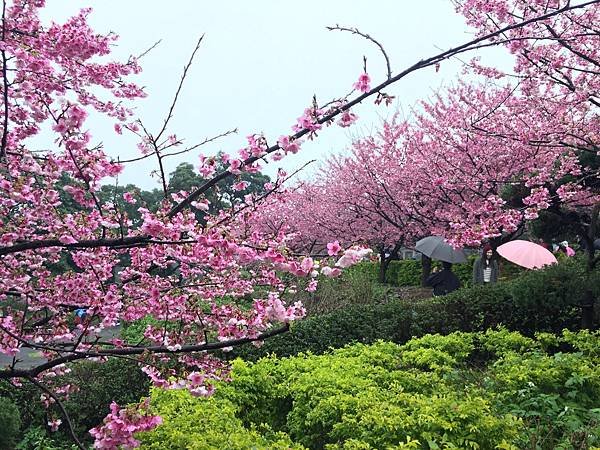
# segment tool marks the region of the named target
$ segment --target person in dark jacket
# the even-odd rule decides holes
[[[447,294],[460,288],[460,281],[456,275],[452,271],[452,264],[447,262],[443,262],[443,269],[440,271],[432,274],[425,280],[425,285],[433,288],[433,292],[434,296],[442,296]]]
[[[497,282],[499,274],[499,268],[497,260],[493,258],[493,251],[491,246],[487,245],[483,247],[482,255],[475,260],[473,268],[473,284],[488,284]]]

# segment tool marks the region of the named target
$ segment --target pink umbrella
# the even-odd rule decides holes
[[[542,268],[543,266],[557,263],[557,259],[550,251],[539,245],[529,241],[519,240],[513,240],[502,245],[497,248],[497,252],[506,259],[520,266],[531,269],[535,269]]]

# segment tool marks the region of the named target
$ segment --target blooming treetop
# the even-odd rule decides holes
[[[261,229],[278,230],[285,226],[294,235],[293,246],[298,250],[310,250],[323,251],[326,243],[338,238],[343,244],[364,243],[374,247],[389,248],[400,242],[410,243],[424,229],[406,209],[407,205],[400,204],[402,198],[392,195],[403,186],[390,183],[391,179],[401,180],[401,162],[405,160],[404,149],[398,143],[405,129],[395,120],[375,136],[355,141],[348,154],[341,154],[329,160],[325,166],[311,182],[304,182],[288,189],[285,193],[272,197],[261,213],[265,215],[255,224]]]
[[[593,26],[600,20],[600,8],[594,4],[584,8],[559,15],[550,20],[509,31],[497,39],[516,55],[515,78],[474,62],[469,68],[480,77],[478,82],[469,84],[462,82],[420,105],[410,122],[386,121],[377,135],[356,140],[351,157],[335,158],[330,162],[326,176],[319,176],[312,186],[303,186],[301,193],[318,193],[317,207],[298,215],[296,223],[311,222],[306,217],[329,217],[323,223],[344,224],[344,214],[361,205],[365,222],[361,228],[372,232],[379,229],[382,218],[407,236],[442,234],[458,246],[478,245],[481,241],[516,231],[528,220],[536,218],[540,211],[557,204],[570,208],[587,208],[599,200],[592,181],[598,177],[597,169],[582,165],[580,159],[583,153],[597,153],[600,133],[598,86],[600,71],[600,36]],[[568,2],[523,2],[499,0],[494,2],[468,1],[456,2],[459,9],[483,35],[539,14],[562,9]],[[506,202],[506,192],[512,188],[523,189],[522,203],[515,205]],[[298,228],[316,234],[308,223]],[[336,209],[333,205],[337,200],[342,205]]]
[[[486,79],[482,84],[470,85],[461,84],[424,106],[425,113],[419,114],[409,135],[408,176],[419,180],[418,196],[426,198],[431,213],[443,219],[448,227],[442,231],[457,244],[476,245],[482,240],[516,230],[524,221],[537,218],[539,211],[559,204],[568,208],[588,207],[599,200],[589,181],[599,176],[595,169],[581,165],[581,154],[598,152],[600,132],[598,86],[600,79],[600,35],[594,27],[600,19],[600,8],[594,4],[586,8],[562,14],[550,20],[506,32],[504,45],[516,56],[515,78],[474,62],[473,71]],[[535,15],[564,7],[569,2],[523,2],[499,0],[490,2],[472,1],[455,2],[470,24],[484,34]],[[507,204],[502,195],[512,186],[521,186],[525,189],[521,205]],[[525,39],[533,35],[539,39]]]

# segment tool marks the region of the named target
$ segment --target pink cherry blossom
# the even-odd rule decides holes
[[[240,182],[233,184],[233,189],[236,191],[242,191],[248,187],[249,183],[246,181],[240,181]]]
[[[336,241],[328,243],[327,246],[328,255],[331,256],[337,256],[341,248],[339,241],[336,240]]]
[[[361,92],[365,93],[369,91],[370,89],[370,76],[365,72],[359,76],[358,81],[353,84],[353,88]]]
[[[341,115],[337,123],[341,127],[348,127],[355,123],[358,119],[358,116],[348,110],[345,110]]]
[[[50,421],[49,420],[48,425],[50,427],[51,432],[56,432],[63,421],[60,419],[54,419]]]
[[[310,273],[313,267],[314,267],[314,263],[313,259],[309,257],[306,257],[302,259],[300,266],[305,273]]]
[[[136,203],[136,200],[131,193],[127,192],[126,191],[123,195],[123,198],[127,203],[134,204]]]
[[[339,276],[342,272],[339,268],[334,268],[327,266],[326,266],[321,269],[321,273],[326,276],[329,277],[335,277]]]

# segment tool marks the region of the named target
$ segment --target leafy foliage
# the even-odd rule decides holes
[[[76,433],[84,440],[91,440],[88,430],[100,424],[108,412],[111,401],[115,401],[120,404],[134,403],[149,393],[149,379],[134,362],[122,359],[111,359],[104,363],[84,361],[71,365],[71,372],[61,377],[60,381],[65,384],[79,386],[79,390],[70,394],[64,405],[72,420]],[[23,438],[19,446],[24,450],[62,448],[65,444],[69,449],[72,442],[63,426],[55,433],[47,434],[47,413],[39,403],[40,391],[27,382],[17,389],[4,382],[0,386],[0,395],[5,395],[12,400],[18,409],[14,411],[6,408],[0,408],[0,418],[3,411],[9,411],[17,418],[21,417],[23,432],[18,436]],[[51,407],[56,417],[61,417],[60,411]],[[0,431],[5,429],[0,419]],[[0,401],[5,400],[0,396]]]
[[[533,338],[503,329],[478,333],[454,333],[447,335],[426,335],[402,345],[379,341],[371,345],[357,344],[322,355],[303,354],[290,358],[265,358],[255,363],[235,360],[231,383],[219,384],[215,397],[208,399],[192,399],[187,393],[154,391],[152,403],[165,418],[165,424],[141,436],[143,442],[152,444],[177,442],[181,449],[190,435],[197,438],[196,448],[211,448],[227,436],[241,448],[252,448],[249,443],[258,440],[255,448],[261,448],[260,435],[288,437],[305,447],[313,449],[373,449],[394,448],[437,449],[441,448],[562,449],[589,448],[600,443],[600,359],[599,355],[600,333],[566,331],[561,335],[541,334]],[[195,434],[203,428],[203,435]]]
[[[38,427],[34,427],[27,429],[23,436],[23,437],[16,447],[16,450],[77,450],[78,447],[74,444],[70,444],[64,440],[57,440],[49,437],[45,429]]]
[[[199,450],[221,449],[226,450],[249,449],[278,450],[302,450],[302,446],[293,444],[286,434],[278,432],[273,432],[266,426],[249,429],[244,428],[242,422],[235,414],[237,409],[234,404],[226,400],[211,398],[200,400],[195,398],[187,391],[167,391],[155,389],[152,394],[152,404],[155,411],[160,414],[164,423],[151,433],[140,433],[141,449],[148,450],[192,449]]]
[[[19,411],[16,405],[7,397],[0,397],[0,450],[8,450],[14,447],[21,425],[21,421]]]
[[[109,411],[109,405],[113,401],[119,404],[125,404],[138,402],[140,398],[147,395],[149,390],[149,380],[136,363],[128,360],[112,359],[103,364],[87,361],[76,364],[71,372],[64,381],[80,387],[78,391],[70,395],[69,399],[65,405],[70,414],[77,418],[76,425],[79,436],[87,436],[88,430],[100,424]]]

